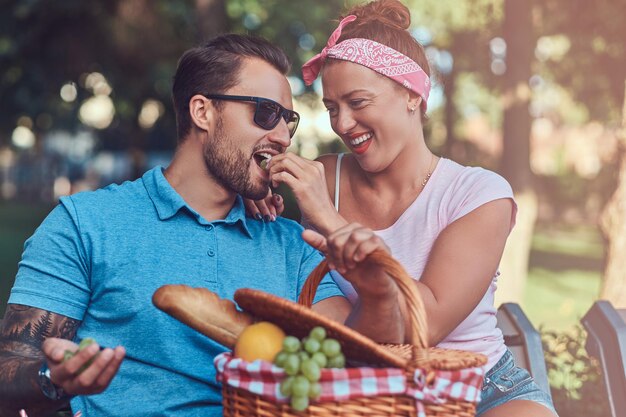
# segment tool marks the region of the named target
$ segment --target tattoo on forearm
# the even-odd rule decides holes
[[[55,337],[69,339],[73,338],[80,323],[79,321],[43,310],[22,305],[10,304],[0,327],[0,410],[20,408],[43,407],[52,410],[51,404],[45,405],[48,401],[44,399],[40,391],[37,380],[37,372],[44,356],[41,349],[43,341],[49,337]]]

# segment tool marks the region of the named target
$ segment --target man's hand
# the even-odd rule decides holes
[[[97,343],[92,344],[78,352],[72,357],[64,361],[64,355],[66,350],[73,352],[78,351],[78,345],[68,340],[56,338],[49,338],[44,341],[42,349],[48,364],[52,382],[57,386],[62,388],[69,395],[86,395],[100,393],[106,389],[117,372],[125,355],[124,347],[106,348],[101,351]]]

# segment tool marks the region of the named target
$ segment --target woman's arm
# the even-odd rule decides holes
[[[429,327],[429,345],[434,346],[440,342],[458,326],[476,307],[485,294],[498,267],[511,226],[513,203],[511,199],[503,198],[486,203],[447,226],[435,241],[420,281],[416,284],[424,301]]]

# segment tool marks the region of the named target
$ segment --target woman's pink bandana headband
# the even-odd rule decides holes
[[[306,85],[310,85],[317,78],[325,60],[329,58],[350,61],[364,66],[392,79],[422,97],[421,106],[424,113],[426,110],[430,87],[429,77],[417,63],[403,54],[389,47],[372,40],[359,38],[348,39],[336,44],[344,26],[358,18],[354,15],[349,15],[342,20],[330,37],[325,48],[317,55],[304,64],[302,68],[303,78]]]

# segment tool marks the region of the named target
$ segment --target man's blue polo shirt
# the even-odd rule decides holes
[[[242,201],[239,197],[226,219],[208,222],[189,206],[167,181],[161,167],[150,170],[139,180],[63,198],[26,244],[9,303],[28,305],[61,314],[82,321],[77,333],[77,338],[93,337],[104,347],[124,346],[128,352],[117,376],[102,394],[72,399],[73,412],[82,411],[83,416],[221,416],[221,397],[212,361],[225,348],[160,311],[151,304],[151,297],[156,289],[165,284],[181,284],[207,288],[225,298],[232,299],[236,289],[246,287],[259,289],[292,300],[296,299],[306,278],[322,257],[301,239],[302,228],[295,222],[280,217],[276,222],[267,223],[246,218]],[[342,294],[328,275],[319,287],[316,301]]]

